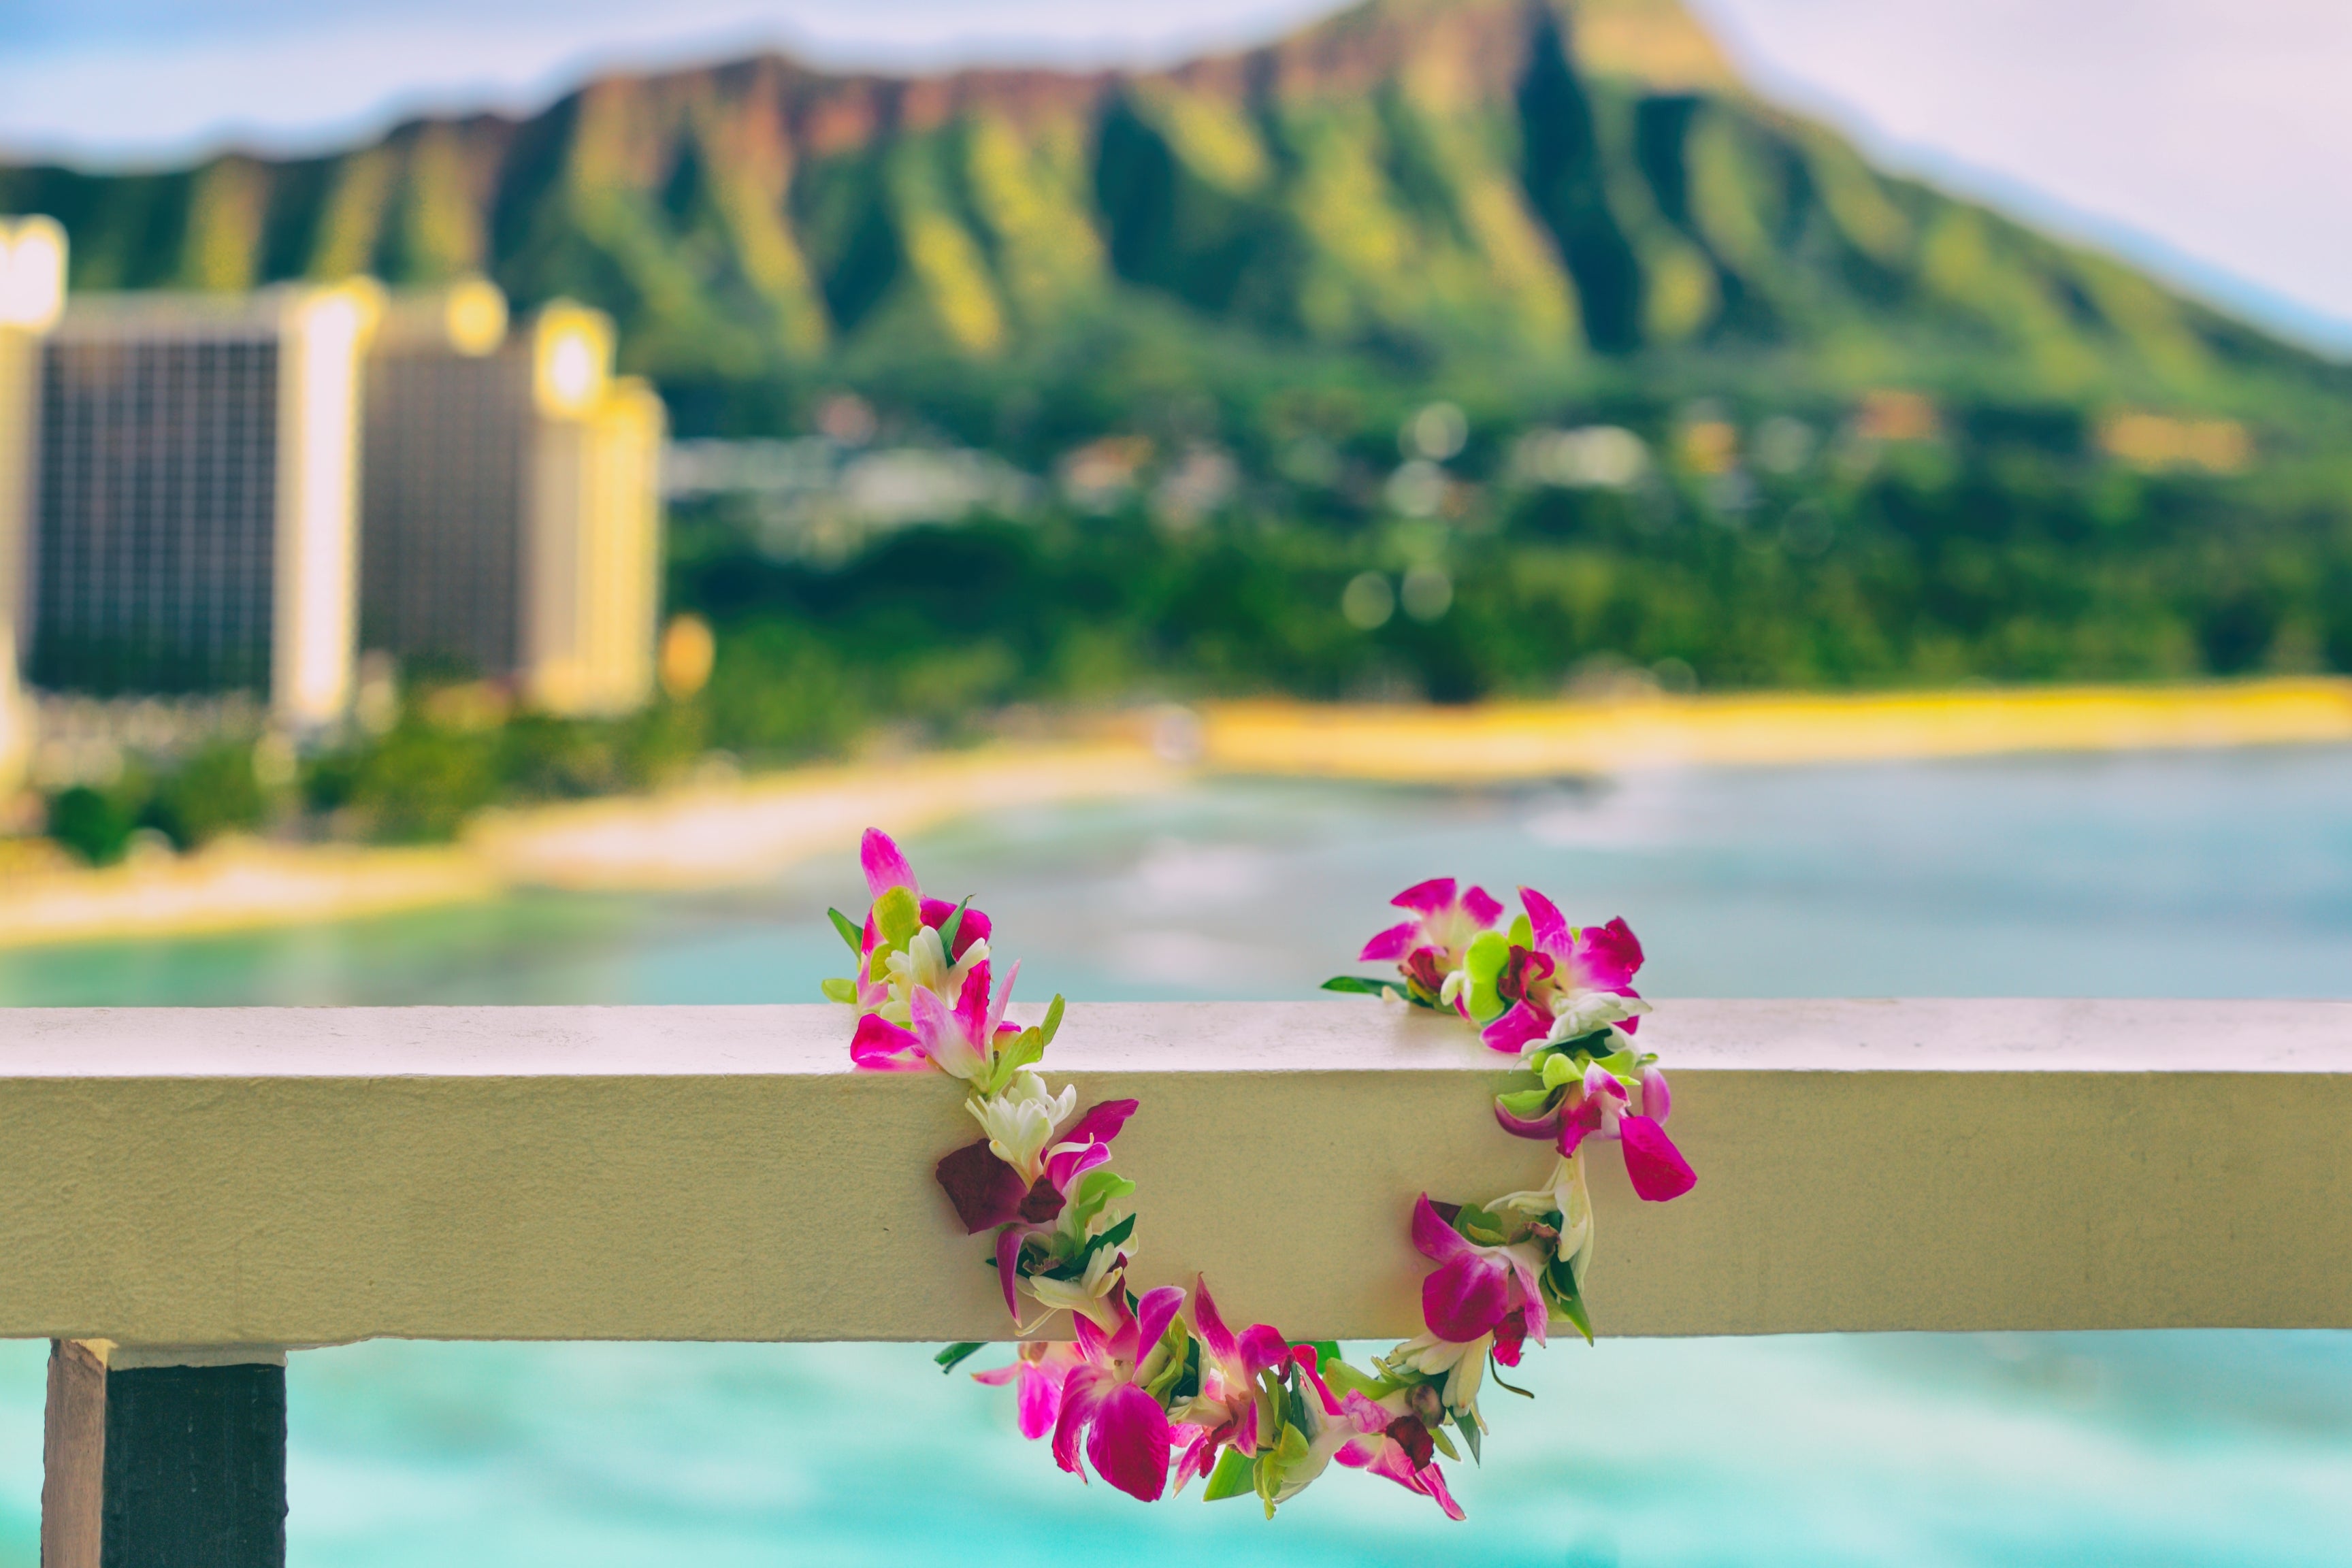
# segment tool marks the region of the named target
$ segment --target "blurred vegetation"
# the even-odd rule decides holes
[[[2089,449],[2079,415],[1970,409],[1933,439],[1875,444],[1842,441],[1825,418],[1815,455],[1779,474],[1743,465],[1710,476],[1665,464],[1628,489],[1527,487],[1509,482],[1507,441],[1475,437],[1443,471],[1454,516],[1399,517],[1371,485],[1346,494],[1349,464],[1376,477],[1396,464],[1392,425],[1339,441],[1340,478],[1307,486],[1264,475],[1214,515],[1181,523],[1153,517],[1140,494],[1108,516],[1047,515],[884,532],[841,559],[780,557],[741,510],[710,503],[674,517],[670,598],[719,629],[719,656],[706,702],[710,742],[761,760],[824,752],[879,721],[909,722],[944,738],[1000,705],[1255,694],[1463,701],[1492,696],[1543,696],[1631,678],[1679,688],[1853,687],[2168,679],[2352,669],[2352,461],[2282,459],[2240,475],[2136,471]],[[1362,574],[1379,574],[1391,610],[1377,626],[1350,624],[1342,599]],[[1654,451],[1675,449],[1670,411],[1643,420]],[[1411,614],[1412,577],[1444,584]]]
[[[301,804],[343,835],[392,843],[432,842],[453,837],[467,816],[486,806],[569,799],[656,787],[681,773],[702,751],[703,718],[698,709],[663,703],[629,717],[612,720],[565,720],[527,711],[488,723],[436,721],[430,690],[405,705],[397,722],[381,736],[357,738],[309,759],[300,776]]]
[[[407,844],[446,840],[480,808],[650,789],[672,780],[703,752],[706,721],[700,708],[664,702],[636,715],[613,720],[564,720],[530,712],[452,720],[434,714],[443,689],[421,686],[383,735],[352,734],[303,759],[286,787],[265,786],[253,737],[215,740],[177,758],[133,757],[110,784],[76,784],[48,794],[46,818],[47,835],[86,862],[99,867],[121,861],[145,832],[178,852],[197,849],[226,834],[279,826],[296,834]]]

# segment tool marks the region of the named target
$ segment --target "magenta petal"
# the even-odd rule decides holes
[[[1573,1156],[1583,1139],[1599,1129],[1601,1120],[1601,1108],[1598,1102],[1589,1098],[1583,1103],[1565,1111],[1561,1119],[1558,1149],[1562,1156]]]
[[[1669,1119],[1672,1100],[1670,1088],[1663,1071],[1654,1066],[1644,1068],[1643,1076],[1643,1112],[1662,1125]]]
[[[1131,1383],[1114,1388],[1095,1415],[1087,1451],[1098,1473],[1118,1489],[1143,1501],[1156,1501],[1166,1491],[1172,1433],[1164,1410],[1148,1393]]]
[[[1079,1456],[1080,1436],[1088,1422],[1104,1402],[1105,1385],[1111,1382],[1110,1375],[1094,1365],[1081,1364],[1071,1371],[1063,1385],[1061,1405],[1054,1433],[1053,1452],[1057,1464],[1067,1472],[1086,1476]]]
[[[1061,1382],[1051,1374],[1032,1368],[1024,1371],[1016,1391],[1017,1418],[1024,1437],[1035,1440],[1055,1428],[1062,1399]]]
[[[1481,1031],[1481,1038],[1491,1049],[1515,1055],[1522,1051],[1528,1044],[1543,1039],[1549,1034],[1551,1021],[1549,1016],[1522,1000]]]
[[[1438,1214],[1423,1193],[1418,1197],[1412,1219],[1412,1236],[1417,1248],[1434,1262],[1445,1263],[1470,1250],[1470,1243]]]
[[[1449,907],[1454,902],[1456,884],[1453,878],[1442,878],[1426,880],[1405,889],[1391,900],[1392,905],[1423,914],[1432,914]]]
[[[1163,1286],[1146,1292],[1138,1304],[1137,1312],[1139,1333],[1137,1354],[1139,1361],[1148,1353],[1165,1333],[1170,1323],[1183,1305],[1186,1294],[1180,1287]]]
[[[1643,962],[1643,952],[1638,939],[1621,917],[1600,928],[1587,927],[1579,934],[1576,959],[1585,984],[1601,990],[1620,991],[1629,985]]]
[[[1629,1178],[1638,1195],[1648,1202],[1664,1202],[1688,1192],[1696,1184],[1696,1173],[1661,1127],[1651,1117],[1628,1115],[1621,1119],[1620,1129]]]
[[[1079,1176],[1108,1163],[1110,1156],[1108,1145],[1097,1142],[1074,1146],[1062,1146],[1059,1152],[1049,1156],[1045,1163],[1044,1176],[1055,1188],[1066,1194]]]
[[[1239,1361],[1240,1352],[1234,1337],[1223,1321],[1202,1277],[1197,1275],[1193,1295],[1193,1320],[1196,1331],[1213,1360],[1229,1364]]]
[[[1244,1331],[1239,1342],[1241,1363],[1250,1377],[1255,1378],[1263,1372],[1281,1365],[1290,1356],[1290,1346],[1285,1338],[1270,1325],[1255,1324]]]
[[[876,1013],[861,1016],[850,1046],[854,1066],[866,1070],[896,1071],[920,1070],[928,1065],[920,1040],[916,1035],[887,1021]]]
[[[1466,1512],[1451,1494],[1439,1466],[1433,1463],[1413,1473],[1416,1485],[1409,1489],[1418,1489],[1433,1500],[1451,1521],[1461,1521],[1466,1520]]]
[[[977,908],[966,907],[962,920],[960,924],[950,958],[958,961],[974,942],[990,938],[993,931],[988,916]]]
[[[978,1049],[985,1051],[991,1037],[989,1017],[990,964],[982,961],[969,972],[960,993],[954,1012],[955,1020],[964,1037]]]
[[[919,888],[911,868],[895,842],[878,829],[869,827],[864,834],[861,844],[861,862],[872,897],[878,898],[892,888],[904,887],[919,894]]]
[[[1310,1345],[1295,1345],[1290,1350],[1291,1360],[1316,1392],[1325,1413],[1328,1415],[1339,1415],[1342,1410],[1341,1404],[1334,1396],[1319,1371],[1319,1353]]]
[[[1073,1321],[1079,1355],[1087,1362],[1099,1363],[1110,1358],[1115,1336],[1107,1333],[1089,1317],[1084,1314],[1074,1314]],[[1124,1310],[1118,1293],[1115,1290],[1112,1300]]]
[[[1423,1280],[1422,1295],[1424,1322],[1432,1332],[1449,1342],[1466,1342],[1493,1331],[1507,1310],[1508,1268],[1496,1261],[1466,1251],[1441,1266]]]
[[[1116,1137],[1128,1119],[1133,1115],[1139,1103],[1135,1099],[1099,1102],[1089,1108],[1067,1129],[1058,1136],[1056,1142],[1108,1142]]]
[[[1402,958],[1411,949],[1421,930],[1419,921],[1403,923],[1381,931],[1368,941],[1359,955],[1359,962],[1394,961]]]
[[[1519,889],[1520,899],[1529,919],[1536,948],[1556,956],[1564,955],[1571,951],[1573,939],[1567,922],[1558,908],[1548,897],[1534,889],[1524,886]]]
[[[1480,931],[1491,929],[1499,922],[1506,911],[1503,904],[1479,887],[1474,886],[1464,894],[1461,901],[1462,907]]]

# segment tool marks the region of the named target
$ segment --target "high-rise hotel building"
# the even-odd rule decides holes
[[[43,340],[62,312],[65,290],[66,237],[58,225],[44,216],[12,221],[0,217],[0,785],[17,777],[32,744],[31,716],[19,684],[18,651],[29,583],[25,563],[33,492]]]
[[[42,351],[29,536],[27,679],[37,688],[96,694],[266,691],[274,714],[297,728],[326,724],[344,712],[352,689],[360,374],[379,305],[373,285],[350,284],[326,289],[284,288],[250,295],[123,294],[71,300]]]
[[[638,707],[651,696],[660,551],[656,461],[667,424],[662,403],[643,382],[612,375],[612,325],[601,313],[557,302],[509,332],[502,297],[480,281],[394,300],[368,361],[363,405],[360,645],[394,655],[408,667],[506,679],[531,705],[559,713],[613,713]]]
[[[666,426],[660,402],[643,383],[612,374],[612,326],[601,314],[559,301],[509,331],[505,299],[486,281],[393,295],[366,281],[237,294],[65,295],[65,237],[40,218],[0,224],[0,662],[17,653],[34,687],[102,695],[255,690],[288,727],[316,730],[347,711],[357,652],[381,648],[417,671],[501,680],[531,705],[568,715],[626,711],[651,696],[658,576],[657,458]]]

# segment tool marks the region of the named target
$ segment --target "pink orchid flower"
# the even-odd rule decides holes
[[[1484,1027],[1481,1038],[1493,1048],[1517,1054],[1534,1043],[1570,1039],[1614,1023],[1630,1036],[1638,1030],[1638,1014],[1646,1009],[1632,982],[1645,958],[1639,941],[1621,917],[1597,927],[1571,928],[1553,902],[1538,891],[1523,886],[1519,890],[1531,929],[1533,949],[1515,952],[1497,984],[1510,1008]]]
[[[1380,1438],[1394,1422],[1392,1413],[1353,1388],[1337,1398],[1320,1373],[1318,1354],[1311,1345],[1291,1346],[1291,1358],[1314,1396],[1305,1404],[1307,1451],[1302,1459],[1284,1467],[1268,1503],[1272,1505],[1289,1500],[1322,1474],[1333,1458],[1367,1467],[1378,1455],[1377,1447],[1359,1448]],[[1358,1453],[1358,1460],[1349,1459],[1350,1451]]]
[[[1202,1278],[1197,1278],[1192,1298],[1195,1331],[1203,1351],[1200,1391],[1176,1416],[1180,1430],[1192,1433],[1176,1464],[1175,1479],[1178,1491],[1193,1477],[1208,1477],[1223,1448],[1230,1446],[1247,1457],[1255,1457],[1260,1437],[1261,1406],[1265,1394],[1260,1377],[1291,1361],[1292,1349],[1278,1331],[1266,1324],[1253,1325],[1236,1338],[1224,1324]]]
[[[1588,1065],[1582,1083],[1573,1089],[1562,1105],[1558,1146],[1562,1155],[1573,1155],[1588,1136],[1620,1142],[1630,1181],[1638,1195],[1646,1201],[1664,1202],[1683,1194],[1696,1184],[1696,1173],[1662,1127],[1671,1110],[1671,1094],[1664,1073],[1652,1065],[1643,1072],[1640,1110],[1635,1112],[1624,1084],[1597,1063]]]
[[[1440,1267],[1423,1280],[1423,1321],[1432,1334],[1456,1344],[1474,1342],[1510,1326],[1513,1339],[1532,1338],[1539,1344],[1545,1342],[1548,1314],[1538,1279],[1542,1263],[1527,1246],[1482,1246],[1469,1241],[1442,1217],[1423,1193],[1416,1202],[1411,1228],[1415,1247]]]
[[[1381,1404],[1388,1421],[1378,1433],[1355,1437],[1341,1447],[1336,1456],[1339,1463],[1392,1480],[1409,1491],[1432,1498],[1450,1520],[1462,1521],[1467,1515],[1451,1493],[1434,1458],[1434,1445],[1422,1418],[1406,1409],[1401,1413],[1385,1408],[1391,1404],[1402,1406],[1407,1396],[1399,1393]]]
[[[1008,969],[1005,984],[992,1003],[990,965],[985,959],[968,971],[953,1008],[929,988],[916,987],[908,994],[912,1028],[903,1027],[874,1011],[860,1015],[851,1045],[853,1064],[866,1070],[913,1071],[930,1064],[968,1081],[982,1076],[990,1067],[998,1037],[1021,1034],[1019,1026],[1003,1020],[1019,970],[1017,962]]]
[[[1391,899],[1391,904],[1415,912],[1415,919],[1387,929],[1370,939],[1360,954],[1360,962],[1395,961],[1410,984],[1424,994],[1423,999],[1434,1003],[1448,973],[1458,967],[1472,939],[1495,926],[1506,911],[1503,905],[1477,886],[1460,891],[1454,879],[1432,879],[1406,889]]]
[[[1114,1326],[1107,1331],[1084,1316],[1076,1319],[1078,1363],[1066,1374],[1053,1442],[1054,1458],[1063,1469],[1087,1479],[1085,1460],[1116,1488],[1143,1501],[1156,1501],[1166,1490],[1174,1432],[1165,1411],[1139,1380],[1160,1370],[1163,1336],[1184,1301],[1183,1290],[1167,1286],[1146,1292],[1131,1313],[1126,1305],[1124,1283],[1112,1291]]]
[[[1553,1141],[1563,1156],[1573,1156],[1589,1137],[1621,1143],[1630,1180],[1639,1196],[1650,1202],[1670,1201],[1696,1185],[1696,1173],[1664,1130],[1673,1101],[1666,1076],[1654,1063],[1642,1068],[1638,1107],[1623,1080],[1599,1062],[1587,1062],[1581,1078],[1569,1082],[1558,1102],[1539,1116],[1517,1116],[1498,1100],[1496,1114],[1500,1126],[1517,1137]],[[1547,1058],[1547,1069],[1561,1058]]]
[[[1023,1342],[1017,1348],[1017,1360],[1006,1367],[972,1373],[975,1382],[993,1386],[1015,1382],[1018,1425],[1023,1436],[1034,1441],[1054,1430],[1059,1415],[1066,1379],[1082,1361],[1075,1345],[1066,1342]]]
[[[1097,1102],[1061,1132],[1045,1153],[1043,1174],[1024,1192],[1016,1173],[993,1157],[984,1141],[941,1162],[939,1176],[972,1233],[1002,1224],[996,1241],[997,1273],[1009,1315],[1021,1321],[1016,1287],[1022,1282],[1023,1250],[1032,1237],[1052,1237],[1057,1219],[1068,1222],[1064,1211],[1080,1177],[1108,1162],[1110,1143],[1140,1103],[1131,1099]],[[1067,1308],[1078,1317],[1114,1316],[1105,1300],[1124,1289],[1110,1271],[1122,1266],[1128,1251],[1123,1247],[1096,1251],[1087,1276],[1074,1282],[1028,1276],[1030,1293],[1049,1310]],[[950,1163],[973,1160],[977,1153],[1012,1177],[996,1183],[965,1166],[950,1172]]]
[[[871,899],[877,899],[894,888],[903,887],[918,898],[921,924],[933,930],[941,929],[959,906],[946,900],[923,897],[916,874],[896,842],[877,828],[867,828],[862,837],[860,859]],[[987,940],[992,932],[989,918],[979,910],[966,907],[950,958],[960,959],[973,943]],[[865,928],[865,952],[870,956],[880,942],[870,914]]]

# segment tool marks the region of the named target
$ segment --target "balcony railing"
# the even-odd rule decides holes
[[[1005,1337],[1003,1300],[929,1177],[935,1158],[976,1135],[951,1081],[852,1072],[843,1010],[818,1006],[16,1011],[0,1022],[0,1334],[60,1341],[52,1366],[44,1533],[47,1567],[282,1561],[285,1352],[362,1339],[935,1341]],[[1675,1136],[1700,1171],[1698,1188],[1670,1206],[1639,1204],[1610,1161],[1592,1169],[1601,1248],[1590,1300],[1602,1335],[2352,1325],[2352,1002],[1670,1001],[1643,1028],[1675,1068]],[[1421,1262],[1403,1223],[1414,1193],[1455,1198],[1532,1184],[1550,1155],[1496,1130],[1489,1110],[1501,1063],[1464,1032],[1371,1002],[1074,1005],[1053,1056],[1084,1098],[1140,1098],[1118,1152],[1151,1226],[1139,1270],[1154,1283],[1205,1275],[1242,1311],[1318,1338],[1402,1337],[1417,1331]],[[180,1550],[198,1526],[252,1549],[210,1558]],[[1271,1200],[1310,1224],[1236,1224]]]

